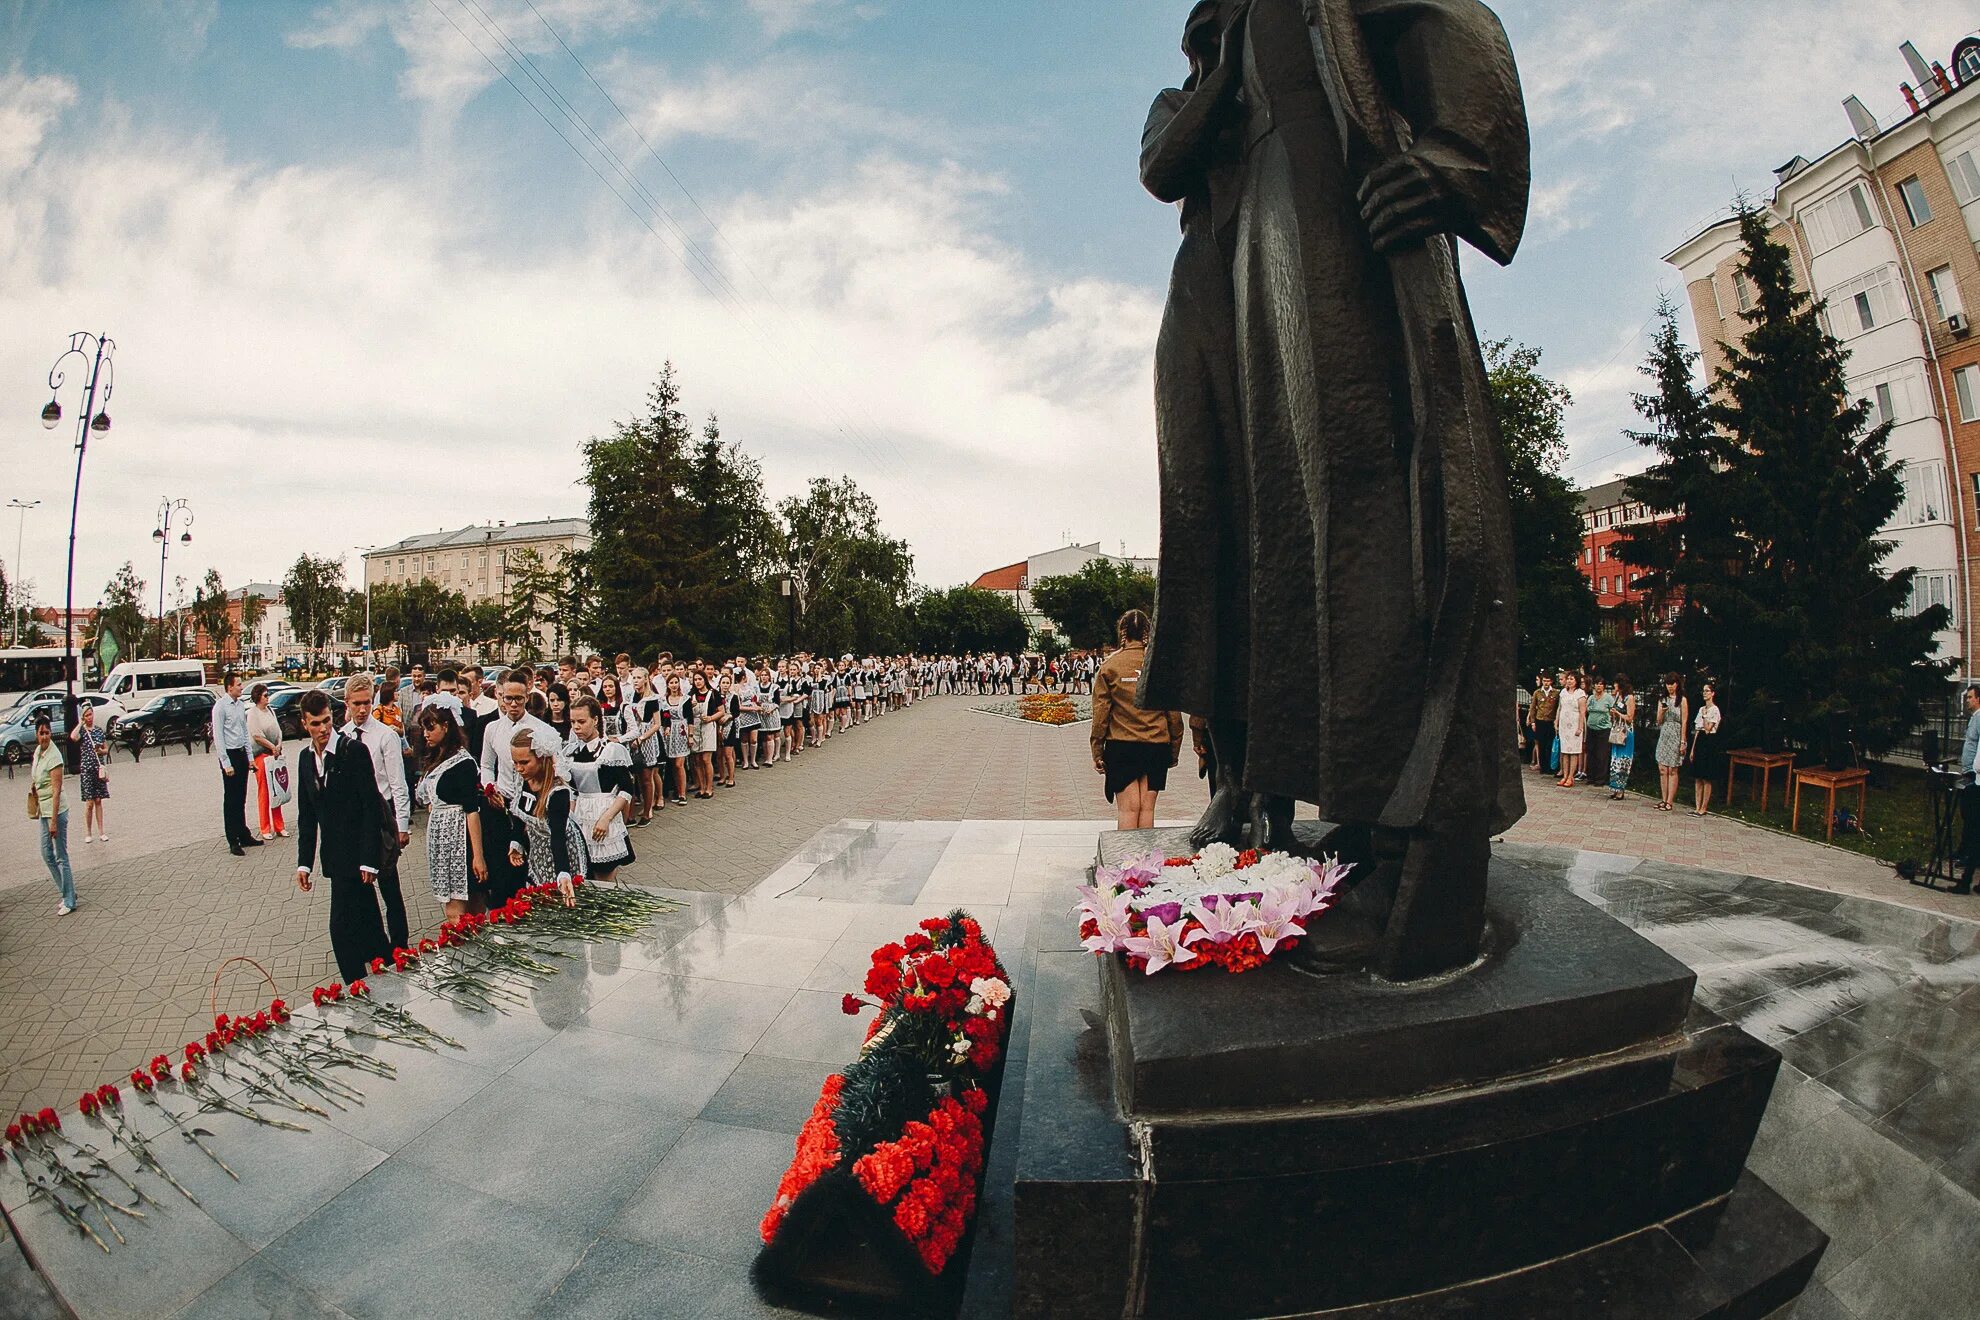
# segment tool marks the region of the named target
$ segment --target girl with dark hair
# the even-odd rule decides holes
[[[678,673],[667,675],[665,693],[658,705],[661,751],[665,767],[656,781],[656,795],[666,796],[666,775],[671,774],[673,784],[672,797],[675,805],[686,805],[686,763],[692,752],[693,716],[683,680]]]
[[[1689,703],[1682,690],[1682,680],[1677,673],[1669,673],[1663,677],[1657,715],[1658,733],[1656,752],[1660,789],[1658,809],[1672,812],[1686,750],[1686,732],[1691,722]]]
[[[482,797],[476,763],[468,750],[464,733],[448,707],[431,703],[423,706],[415,720],[426,770],[415,789],[415,799],[428,808],[426,836],[431,891],[450,919],[485,906],[482,896],[488,879],[479,812]]]
[[[545,719],[562,739],[568,740],[571,734],[571,723],[570,714],[571,694],[569,688],[561,682],[552,682],[545,692],[548,709]]]
[[[1701,685],[1701,701],[1694,720],[1690,751],[1694,797],[1694,814],[1701,816],[1708,814],[1714,782],[1726,773],[1727,758],[1723,748],[1722,715],[1716,702],[1717,684],[1708,679]]]
[[[1106,798],[1116,806],[1118,829],[1144,829],[1153,827],[1157,797],[1166,787],[1166,774],[1179,758],[1184,723],[1178,712],[1145,711],[1136,703],[1136,688],[1145,660],[1150,627],[1146,613],[1132,609],[1121,616],[1116,627],[1121,647],[1101,665],[1094,682],[1090,743],[1096,771],[1104,776]]]
[[[1637,699],[1626,675],[1618,674],[1615,683],[1615,703],[1610,717],[1608,786],[1611,800],[1623,800],[1627,790],[1636,750]]]
[[[696,798],[713,799],[715,755],[720,744],[725,712],[722,701],[710,687],[705,672],[697,670],[693,678],[693,691],[686,707],[694,727],[695,774]]]
[[[637,781],[631,754],[623,742],[604,737],[599,701],[584,691],[571,706],[572,737],[563,747],[580,824],[586,829],[585,843],[589,856],[589,879],[598,882],[611,880],[619,867],[636,859],[625,826],[632,821]]]

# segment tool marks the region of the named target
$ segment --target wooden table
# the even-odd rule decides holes
[[[1811,768],[1790,769],[1793,798],[1791,832],[1798,833],[1799,815],[1799,796],[1803,783],[1826,792],[1825,838],[1832,839],[1834,826],[1834,804],[1837,791],[1854,787],[1859,793],[1858,828],[1862,827],[1867,801],[1868,768],[1837,769]]]
[[[1761,810],[1765,812],[1769,800],[1771,775],[1775,768],[1792,769],[1795,754],[1791,752],[1771,752],[1758,748],[1734,749],[1728,753],[1728,780],[1724,802],[1728,808],[1732,805],[1736,770],[1741,766],[1748,766],[1760,773],[1762,780],[1762,795]]]

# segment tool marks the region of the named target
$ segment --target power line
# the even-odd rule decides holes
[[[760,338],[775,355],[788,353],[775,342],[773,332],[752,313],[740,292],[686,230],[630,170],[619,155],[538,69],[534,62],[476,0],[461,0],[463,13],[479,25],[560,113],[643,201],[676,233],[679,247],[675,254],[710,297]],[[597,167],[597,163],[550,118],[541,105],[444,10],[450,24],[552,128],[650,233],[663,237],[639,207]],[[882,470],[892,466],[845,415],[843,408],[805,381],[799,371],[791,371],[803,391],[828,414],[838,412],[832,427],[867,462]],[[467,11],[470,3],[480,16]]]
[[[662,170],[687,200],[715,237],[730,253],[777,310],[788,316],[789,312],[771,287],[749,262],[741,250],[736,247],[683,181],[672,169],[639,127],[558,31],[538,10],[533,0],[523,0],[539,23],[553,38],[639,141],[646,153]],[[883,431],[879,438],[905,464],[905,455]]]

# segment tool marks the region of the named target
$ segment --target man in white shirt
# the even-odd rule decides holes
[[[241,696],[241,677],[229,671],[223,679],[224,696],[215,703],[211,719],[211,742],[223,773],[223,826],[230,851],[236,856],[242,856],[246,847],[261,846],[261,840],[248,830],[245,818],[246,787],[250,764],[247,719],[248,706]]]
[[[380,859],[375,887],[384,901],[386,930],[394,948],[407,947],[409,930],[397,864],[400,853],[409,841],[411,802],[399,732],[371,717],[375,694],[373,677],[362,673],[350,679],[345,691],[347,721],[340,732],[342,737],[363,744],[373,764],[375,784],[384,807]]]

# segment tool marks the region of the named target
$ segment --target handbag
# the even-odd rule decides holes
[[[600,818],[617,806],[621,799],[617,793],[600,793],[574,794],[573,813],[580,822],[587,851],[591,860],[596,864],[611,865],[622,861],[630,854],[629,840],[623,814],[614,815],[603,839],[596,837],[594,831]]]
[[[1630,728],[1618,712],[1612,712],[1608,741],[1612,747],[1620,747],[1627,743],[1630,733]]]
[[[289,767],[279,757],[269,756],[265,768],[268,805],[272,808],[286,806],[292,799],[292,787]]]
[[[28,790],[27,797],[27,814],[30,819],[40,819],[40,802],[37,788],[31,785]]]

